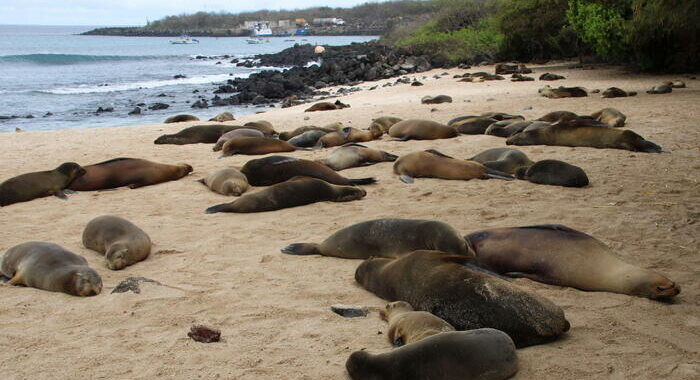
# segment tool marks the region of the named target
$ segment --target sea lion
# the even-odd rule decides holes
[[[489,168],[475,161],[459,160],[443,154],[435,150],[428,150],[410,153],[399,157],[396,161],[393,168],[395,174],[399,175],[401,180],[405,183],[413,183],[413,179],[418,177],[437,178],[453,180],[469,180],[474,178],[485,179],[494,178],[508,180],[514,180],[511,175]]]
[[[197,121],[201,120],[197,117],[193,115],[185,114],[181,114],[177,115],[171,116],[165,119],[164,123],[176,123],[183,122]]]
[[[573,112],[567,111],[552,111],[535,120],[539,121],[543,121],[552,123],[556,122],[560,120],[567,120],[579,118],[580,116]]]
[[[685,82],[680,80],[675,80],[677,81],[669,82],[671,81],[665,83],[669,84],[672,88],[686,88],[686,86]]]
[[[249,128],[241,128],[239,129],[235,129],[224,134],[218,139],[215,145],[212,149],[214,151],[218,151],[222,150],[224,144],[229,140],[236,137],[266,137],[260,130]]]
[[[251,160],[244,165],[241,171],[247,178],[250,184],[254,186],[267,186],[282,182],[297,176],[304,176],[318,178],[330,183],[338,185],[364,185],[376,182],[375,178],[369,178],[349,179],[344,177],[337,173],[332,169],[320,163],[308,160],[285,156],[274,155],[272,156]]]
[[[387,337],[392,345],[397,346],[401,346],[413,343],[430,336],[444,332],[455,331],[454,327],[442,319],[430,313],[422,311],[415,311],[409,303],[402,301],[397,301],[386,304],[385,309],[380,312],[382,319],[388,322],[389,326]]]
[[[285,141],[273,138],[265,137],[237,137],[227,141],[222,148],[222,155],[219,157],[227,157],[235,154],[258,155],[281,152],[290,152],[299,149]]]
[[[34,199],[53,195],[59,198],[66,199],[65,190],[71,182],[85,174],[86,170],[76,163],[70,162],[65,162],[55,169],[48,171],[33,172],[20,175],[6,180],[0,184],[0,206],[6,206],[14,203],[30,201]]]
[[[294,137],[287,140],[291,145],[298,147],[314,147],[318,142],[320,138],[327,134],[327,132],[320,130],[311,130]]]
[[[610,87],[602,92],[602,97],[605,98],[614,98],[621,97],[636,96],[637,92],[632,91],[628,92],[616,87]]]
[[[56,244],[44,242],[27,242],[13,247],[6,251],[0,258],[0,273],[10,279],[6,284],[13,285],[23,285],[49,291],[66,293],[77,296],[91,296],[99,294],[102,288],[102,280],[98,273],[88,266],[87,262],[83,257],[68,251]]]
[[[378,126],[373,126],[371,130],[364,131],[351,127],[346,127],[339,131],[329,133],[319,138],[316,146],[317,148],[338,146],[355,142],[365,142],[374,140],[382,136],[383,133]]]
[[[510,120],[524,120],[524,117],[521,115],[514,115],[506,113],[500,112],[485,112],[480,115],[481,117],[490,118],[496,119],[497,121]]]
[[[466,267],[464,263],[469,263],[472,258],[435,251],[414,251],[395,259],[381,258],[369,258],[360,264],[355,273],[355,280],[367,290],[388,301],[402,300],[411,304],[415,309],[429,312],[443,319],[459,330],[467,330],[488,327],[501,330],[509,335],[517,347],[522,347],[549,342],[556,339],[570,328],[562,309],[557,306],[546,298],[525,291],[503,279]]]
[[[555,99],[559,98],[576,97],[584,97],[588,96],[586,90],[581,87],[565,87],[561,86],[558,88],[553,88],[548,85],[538,90],[541,96]]]
[[[351,106],[343,103],[337,100],[333,103],[327,102],[323,102],[317,103],[306,109],[304,112],[326,111],[339,109],[348,108]]]
[[[120,217],[109,215],[105,215],[93,219],[87,225],[84,230],[82,238],[83,244],[86,248],[96,251],[104,255],[109,269],[115,270],[119,270],[144,260],[149,256],[151,249],[151,241],[149,236],[141,229],[129,221]]]
[[[325,159],[320,162],[334,170],[338,171],[353,167],[372,165],[379,162],[393,162],[399,157],[384,151],[372,149],[360,144],[350,143],[352,144],[346,144],[336,149]]]
[[[464,134],[483,134],[490,125],[499,121],[493,118],[483,117],[472,117],[474,118],[469,118],[458,121],[449,125],[457,129],[458,132]]]
[[[278,135],[273,126],[270,122],[263,120],[258,121],[250,122],[245,123],[243,127],[248,128],[256,129],[262,132],[266,137],[270,137]]]
[[[426,140],[450,138],[459,136],[455,128],[436,122],[428,120],[416,119],[408,119],[394,124],[389,130],[389,136],[405,141],[413,139],[416,140]]]
[[[511,63],[500,63],[495,65],[495,74],[503,75],[504,74],[525,74],[533,72],[523,64]]]
[[[421,99],[421,103],[424,104],[435,104],[448,103],[452,103],[452,99],[450,96],[444,95],[438,95],[436,96],[425,96]]]
[[[516,73],[511,75],[511,81],[514,82],[534,81],[535,81],[535,78],[533,77],[527,76],[520,74]]]
[[[164,182],[177,180],[192,172],[193,168],[187,164],[172,165],[157,163],[142,159],[130,158],[117,158],[84,167],[86,174],[70,182],[69,189],[77,191],[88,191],[117,188],[128,185],[131,189],[158,184]]]
[[[596,112],[591,115],[594,119],[612,128],[615,128],[624,126],[626,119],[626,115],[614,108],[605,108]]]
[[[377,219],[354,224],[339,230],[319,244],[311,243],[294,243],[281,250],[283,253],[295,255],[319,255],[352,259],[366,259],[373,256],[377,257],[394,258],[418,250],[437,250],[467,257],[473,257],[469,247],[466,242],[454,228],[444,222],[433,220],[411,219],[390,219]]]
[[[241,128],[242,127],[222,125],[216,124],[218,125],[199,125],[186,128],[174,134],[167,135],[162,135],[153,142],[156,144],[172,144],[179,145],[203,143],[214,143],[225,133],[237,128]]]
[[[670,298],[680,293],[680,287],[669,279],[655,272],[629,264],[621,260],[605,244],[591,236],[562,225],[536,225],[521,227],[488,229],[471,233],[465,237],[476,252],[477,260],[479,265],[495,272],[560,286],[567,286],[589,291],[604,291],[658,299]]]
[[[352,380],[463,380],[467,379],[484,380],[501,380],[509,378],[518,371],[517,355],[513,342],[508,335],[499,330],[486,328],[467,331],[446,332],[429,337],[413,344],[404,346],[382,354],[371,354],[366,351],[357,351],[352,353],[346,363],[346,370]]]
[[[525,180],[538,184],[542,184],[569,187],[585,187],[590,183],[584,170],[577,166],[569,164],[565,162],[556,160],[543,160],[535,163],[528,167],[520,167],[515,174],[518,179]]]
[[[535,129],[527,129],[510,137],[506,141],[506,145],[544,145],[603,148],[622,149],[641,152],[658,153],[662,151],[660,146],[643,138],[639,135],[629,130],[623,130],[597,126],[572,126],[562,121],[554,124]]]
[[[492,124],[484,131],[484,134],[490,135],[501,137],[508,137],[523,130],[533,123],[533,121],[524,121],[502,120],[504,121],[499,121]]]
[[[213,192],[224,195],[228,195],[239,196],[245,192],[246,192],[249,186],[246,176],[237,169],[233,168],[226,168],[217,171],[197,181],[210,188]]]
[[[543,73],[539,78],[539,80],[551,81],[565,79],[565,77],[557,74],[550,73],[546,72],[548,73]]]
[[[468,160],[478,162],[489,168],[502,172],[515,175],[519,168],[526,168],[531,166],[535,163],[529,159],[526,154],[517,149],[507,148],[493,148],[484,151],[468,159]]]
[[[234,115],[230,112],[222,112],[217,115],[208,121],[223,122],[231,121],[235,120]]]
[[[646,92],[649,94],[662,94],[671,93],[672,91],[672,82],[668,82],[663,84],[652,87],[651,89]]]
[[[374,126],[379,127],[382,132],[387,133],[391,126],[403,120],[399,118],[395,117],[387,116],[383,116],[373,120],[370,126],[370,130]]]
[[[279,133],[279,139],[287,141],[294,137],[295,137],[309,131],[313,131],[318,130],[323,131],[327,133],[334,132],[342,129],[344,126],[341,122],[336,122],[322,127],[312,126],[305,126],[299,127],[291,131],[287,131]]]
[[[232,202],[217,205],[207,208],[206,213],[230,212],[241,213],[247,213],[271,211],[305,205],[323,201],[344,202],[362,199],[366,195],[366,191],[358,187],[334,185],[316,178],[301,177],[271,186],[258,192],[246,194]]]

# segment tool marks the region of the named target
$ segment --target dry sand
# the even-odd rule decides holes
[[[166,163],[189,162],[195,169],[192,175],[181,180],[135,190],[77,193],[65,201],[50,197],[0,208],[0,252],[29,240],[52,241],[84,256],[103,277],[104,289],[98,297],[80,298],[28,288],[0,286],[0,364],[3,379],[110,378],[347,379],[344,363],[351,352],[364,348],[372,352],[390,351],[385,324],[374,311],[366,318],[345,319],[330,312],[329,305],[339,303],[381,307],[386,303],[354,283],[354,271],[359,261],[314,256],[300,257],[280,254],[279,249],[293,242],[318,242],[338,229],[357,222],[386,217],[439,219],[465,233],[482,228],[559,222],[592,235],[607,243],[626,261],[661,272],[680,284],[683,292],[670,304],[630,296],[557,287],[518,278],[516,284],[546,297],[562,307],[573,326],[563,340],[519,350],[520,369],[517,379],[659,379],[700,378],[700,291],[697,284],[700,265],[700,81],[685,78],[689,88],[664,95],[648,95],[643,91],[663,80],[680,78],[638,75],[611,68],[571,70],[536,67],[534,76],[548,70],[568,77],[562,81],[459,83],[450,76],[465,70],[452,70],[438,81],[430,76],[443,70],[429,72],[424,87],[398,86],[356,93],[342,98],[352,108],[329,112],[303,113],[307,105],[242,118],[232,124],[261,119],[269,120],[281,131],[309,124],[321,125],[337,121],[365,129],[372,118],[389,115],[446,122],[456,116],[498,110],[534,118],[556,109],[588,114],[611,105],[628,115],[627,127],[661,146],[671,154],[636,153],[623,150],[537,146],[521,148],[533,159],[561,159],[586,169],[592,185],[579,189],[537,185],[525,181],[417,179],[414,185],[405,185],[393,174],[391,162],[341,172],[348,177],[376,176],[380,183],[366,187],[367,198],[349,203],[321,203],[273,212],[253,214],[203,214],[206,207],[232,199],[211,192],[195,180],[216,169],[245,163],[254,156],[239,156],[218,160],[210,145],[153,145],[158,135],[175,132],[193,123],[0,134],[1,179],[32,171],[52,169],[66,160],[89,164],[116,157],[138,157]],[[155,253],[146,261],[120,271],[108,271],[101,256],[81,246],[81,233],[88,220],[103,214],[116,214],[130,219],[151,235]],[[385,138],[366,144],[398,154],[432,148],[457,157],[469,157],[485,149],[506,146],[502,137],[464,135],[449,140],[398,142]],[[593,93],[588,98],[548,99],[537,96],[537,89],[547,83],[604,89],[612,85],[641,93],[634,98],[605,99]],[[186,336],[193,322],[221,328],[222,343],[199,344]],[[144,284],[141,293],[110,294],[112,289],[127,276],[142,276],[162,282],[163,286]],[[422,95],[452,95],[453,104],[420,105]],[[326,157],[328,150],[290,153],[297,157],[316,159]]]

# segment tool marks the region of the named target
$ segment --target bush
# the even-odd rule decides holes
[[[573,27],[581,41],[589,45],[596,53],[602,57],[612,61],[621,62],[627,59],[630,53],[628,44],[625,40],[625,20],[623,17],[623,10],[615,7],[607,7],[599,3],[593,3],[580,0],[569,0],[569,8],[566,12],[566,18]]]

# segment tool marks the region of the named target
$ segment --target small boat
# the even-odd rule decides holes
[[[190,37],[186,35],[182,35],[179,40],[170,40],[171,45],[172,44],[198,44],[199,40],[191,38]]]
[[[269,43],[270,41],[269,39],[265,39],[261,38],[257,37],[259,38],[250,38],[246,39],[246,42],[249,44],[256,44]]]

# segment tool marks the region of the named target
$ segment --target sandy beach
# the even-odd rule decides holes
[[[256,120],[269,120],[278,131],[339,121],[357,128],[367,128],[374,117],[427,118],[444,123],[457,116],[493,111],[521,114],[530,120],[559,109],[586,115],[610,106],[627,114],[627,128],[662,146],[669,153],[651,154],[623,150],[542,146],[519,147],[533,160],[559,159],[584,168],[592,185],[582,189],[538,185],[524,181],[417,179],[413,185],[404,185],[392,171],[392,162],[341,171],[348,178],[376,177],[379,183],[363,187],[368,193],[363,200],[344,203],[326,202],[272,212],[249,214],[204,214],[206,207],[233,200],[212,192],[194,181],[217,169],[241,165],[257,156],[236,156],[219,160],[211,145],[153,145],[154,138],[198,123],[186,123],[0,134],[0,181],[27,172],[52,169],[67,160],[86,165],[117,157],[137,157],[164,163],[189,163],[195,172],[180,180],[143,188],[72,194],[67,202],[51,197],[0,208],[0,253],[19,243],[35,240],[53,242],[85,257],[103,278],[104,287],[100,296],[81,298],[29,288],[0,286],[0,366],[4,379],[108,378],[249,379],[346,379],[345,362],[351,352],[365,348],[372,353],[390,351],[386,325],[374,310],[365,318],[345,319],[329,311],[330,305],[340,303],[378,308],[387,303],[354,283],[354,271],[360,261],[314,256],[281,255],[280,248],[294,242],[319,242],[340,228],[362,221],[387,217],[437,219],[448,223],[464,234],[484,228],[554,223],[567,225],[602,240],[627,262],[662,273],[681,285],[682,291],[671,304],[613,293],[580,291],[519,279],[514,284],[548,298],[563,308],[572,327],[562,340],[518,350],[520,369],[515,379],[696,379],[700,377],[700,129],[700,81],[678,76],[652,76],[628,72],[618,67],[599,67],[593,70],[566,69],[564,64],[554,67],[533,67],[536,77],[547,70],[567,77],[560,81],[459,83],[451,76],[466,71],[453,69],[439,79],[431,77],[446,70],[435,70],[417,75],[425,85],[420,88],[403,85],[362,91],[340,98],[352,108],[327,112],[303,113],[307,105],[269,111],[230,122],[233,126]],[[154,243],[151,258],[120,271],[107,270],[102,256],[81,246],[81,232],[90,219],[103,214],[121,215],[147,231]],[[486,149],[506,146],[503,138],[481,135],[430,141],[391,142],[387,135],[366,145],[399,155],[432,148],[454,157],[467,158]],[[603,89],[613,86],[640,93],[636,97],[604,99],[597,93],[584,98],[550,99],[538,96],[537,89],[547,84]],[[222,330],[222,343],[203,344],[186,337],[191,324],[207,324]],[[110,293],[119,282],[129,276],[154,279],[163,285],[143,284],[141,293]],[[689,87],[663,95],[649,95],[644,92],[661,81],[683,79]],[[450,94],[453,104],[421,105],[423,95]],[[331,152],[327,150],[290,152],[295,157],[320,160]],[[469,70],[493,72],[493,65]],[[368,88],[388,81],[362,84]],[[212,116],[226,109],[211,108]]]

